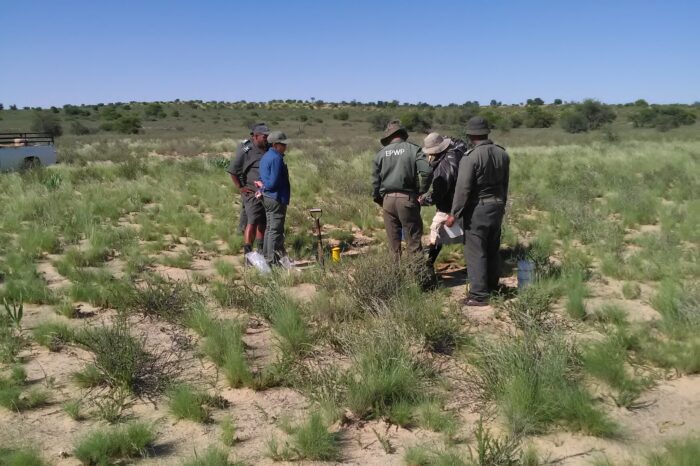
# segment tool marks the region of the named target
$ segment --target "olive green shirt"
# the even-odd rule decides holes
[[[475,205],[482,199],[496,199],[506,203],[509,180],[509,156],[503,147],[496,145],[489,139],[477,142],[474,148],[461,159],[452,207],[452,215],[457,218],[463,217],[467,207]]]
[[[420,147],[407,141],[397,141],[386,146],[375,155],[373,167],[373,196],[375,200],[381,199],[386,193],[399,192],[422,194],[428,190],[432,179],[432,169]]]

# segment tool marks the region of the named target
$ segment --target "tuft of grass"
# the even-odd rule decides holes
[[[1,448],[0,446],[0,465],[7,466],[44,466],[47,464],[41,457],[38,452],[31,449],[23,449]]]
[[[195,457],[182,463],[182,466],[244,466],[244,463],[240,462],[231,462],[228,458],[228,452],[214,446],[208,447],[201,456],[195,453]]]
[[[432,375],[427,362],[418,359],[411,349],[409,343],[411,339],[410,334],[392,322],[386,322],[357,337],[352,346],[351,357],[354,362],[345,380],[346,401],[349,408],[360,417],[369,418],[398,415],[395,406],[416,405],[426,399],[428,386]]]
[[[622,287],[622,293],[625,299],[633,300],[639,298],[641,294],[641,288],[638,283],[629,282],[625,282]]]
[[[32,331],[34,339],[41,345],[47,347],[50,351],[55,352],[59,351],[64,345],[74,341],[74,332],[67,324],[60,322],[42,322],[35,327]]]
[[[105,384],[107,380],[102,372],[93,364],[87,364],[82,370],[72,374],[73,381],[81,388],[93,388]]]
[[[74,318],[78,316],[78,311],[77,309],[70,300],[64,299],[57,305],[56,310],[57,314],[70,319]]]
[[[700,438],[694,437],[684,439],[671,441],[666,444],[663,451],[649,455],[647,461],[648,466],[689,466],[698,464],[698,460],[700,457]]]
[[[477,370],[475,383],[485,400],[494,402],[502,413],[510,430],[518,435],[544,432],[553,424],[563,424],[573,430],[599,436],[613,436],[616,432],[616,426],[598,409],[593,405],[593,398],[583,389],[579,355],[574,345],[569,342],[558,332],[543,333],[529,332],[523,335],[495,341],[485,340],[477,344],[475,364]]]
[[[220,439],[223,444],[229,447],[234,446],[238,442],[237,431],[236,427],[235,422],[231,416],[225,416],[221,423],[221,432]]]
[[[308,326],[307,321],[303,316],[301,307],[292,299],[282,294],[279,290],[275,291],[266,295],[268,302],[270,319],[277,338],[280,350],[284,355],[293,357],[302,355],[310,350],[313,342],[313,337]]]
[[[575,270],[565,279],[566,289],[566,311],[569,316],[577,320],[584,320],[586,317],[586,309],[584,299],[588,293],[584,280],[583,271]]]
[[[617,393],[613,396],[618,406],[631,407],[644,389],[650,386],[652,382],[650,378],[631,375],[627,365],[628,356],[627,351],[630,344],[630,338],[623,326],[601,341],[590,344],[583,354],[584,367],[588,373],[605,382]]]
[[[84,464],[94,464],[98,465],[109,464],[138,457],[147,457],[147,448],[152,445],[156,438],[152,428],[144,423],[131,423],[109,429],[90,433],[80,440],[74,449],[74,456]]]
[[[603,305],[600,309],[596,310],[593,315],[594,319],[599,322],[614,325],[619,328],[627,325],[627,312],[617,305],[608,303]]]
[[[9,378],[0,377],[0,406],[13,411],[22,411],[34,409],[48,404],[49,394],[46,390],[37,387],[24,391],[26,374],[21,367],[12,370]]]
[[[473,463],[466,460],[466,455],[456,450],[441,450],[425,445],[415,445],[407,449],[403,459],[408,466],[472,466]]]
[[[240,322],[232,320],[225,320],[209,327],[202,343],[202,352],[210,358],[216,365],[220,367],[230,385],[235,388],[250,385],[253,379],[246,358],[244,345],[242,339],[243,327]]]
[[[516,299],[506,301],[501,305],[500,309],[505,312],[516,327],[523,332],[536,331],[547,331],[551,329],[555,326],[551,309],[555,297],[551,289],[543,285],[543,282],[539,281],[522,290]]]
[[[188,385],[182,384],[170,388],[167,392],[169,399],[168,405],[171,413],[178,419],[188,419],[193,421],[202,423],[207,422],[210,418],[210,408],[216,405],[215,398],[201,391],[196,390]]]
[[[84,417],[81,411],[82,407],[81,399],[74,399],[65,402],[62,407],[64,412],[73,420],[80,421],[84,419]]]
[[[123,307],[130,312],[137,312],[149,318],[155,318],[169,322],[180,323],[187,318],[188,312],[197,302],[201,302],[201,298],[192,288],[190,284],[183,282],[166,280],[154,277],[149,277],[142,287],[133,288],[129,296],[125,301]]]
[[[454,413],[449,411],[445,411],[439,403],[433,401],[421,404],[416,410],[416,422],[421,427],[435,431],[444,433],[451,437],[456,432],[458,424]]]
[[[292,435],[293,445],[300,459],[327,461],[340,461],[341,457],[338,435],[335,433],[329,432],[327,427],[324,423],[320,413],[314,411],[306,423],[298,427]]]

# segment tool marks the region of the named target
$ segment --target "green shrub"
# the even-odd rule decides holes
[[[543,109],[539,106],[528,106],[526,109],[523,121],[526,127],[531,128],[548,128],[552,126],[556,120],[556,116],[552,113]]]
[[[622,287],[622,293],[625,299],[633,300],[639,298],[641,294],[641,289],[639,284],[631,282],[625,282]]]
[[[76,341],[94,353],[93,365],[109,386],[116,389],[121,388],[126,389],[138,395],[152,395],[162,392],[167,386],[171,377],[172,363],[168,359],[169,355],[165,353],[157,356],[148,352],[145,348],[145,342],[131,335],[126,320],[121,318],[116,320],[112,326],[101,326],[84,330],[76,335]]]
[[[58,322],[42,322],[35,327],[32,332],[35,340],[41,345],[46,347],[51,351],[59,351],[64,345],[74,341],[74,331],[64,323]]]
[[[106,430],[93,432],[88,434],[78,442],[73,452],[76,458],[84,464],[104,465],[113,464],[117,462],[134,458],[147,456],[147,448],[152,445],[156,438],[152,428],[142,423],[131,423]]]
[[[31,126],[31,131],[38,132],[48,133],[55,137],[62,136],[63,131],[59,117],[51,112],[43,111],[36,111],[32,113]]]
[[[313,412],[306,423],[298,427],[292,435],[293,443],[298,454],[299,459],[303,459],[325,461],[340,461],[341,454],[338,434],[329,432],[327,426],[323,424],[322,416],[317,412]]]

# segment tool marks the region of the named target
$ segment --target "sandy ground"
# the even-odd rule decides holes
[[[606,409],[623,428],[623,437],[615,440],[604,440],[578,434],[557,433],[530,438],[543,458],[555,464],[568,465],[589,464],[595,456],[605,454],[610,460],[635,462],[640,454],[668,440],[700,433],[700,375],[663,380],[642,396],[643,407],[633,411],[606,404]],[[66,347],[56,353],[32,343],[22,354],[30,385],[45,386],[52,393],[50,403],[43,408],[19,413],[0,408],[0,445],[20,444],[37,447],[52,464],[63,466],[79,464],[70,453],[77,440],[104,423],[90,419],[79,422],[71,419],[62,409],[62,404],[69,399],[90,397],[89,393],[76,387],[69,374],[81,369],[92,357],[80,348]],[[286,388],[275,388],[260,392],[229,388],[212,363],[197,357],[195,346],[184,349],[181,362],[183,377],[228,401],[229,407],[214,410],[212,415],[214,422],[231,415],[237,428],[238,443],[230,449],[231,457],[253,464],[273,464],[266,454],[266,443],[272,436],[283,440],[286,436],[279,427],[280,420],[291,419],[293,423],[303,420],[310,402],[297,392]],[[360,465],[386,465],[403,464],[403,453],[411,445],[429,443],[441,444],[439,434],[419,429],[406,430],[381,421],[351,423],[340,428],[343,447],[343,464]],[[133,417],[154,424],[158,441],[149,457],[139,464],[176,464],[211,445],[219,445],[220,429],[216,422],[200,424],[189,421],[176,421],[168,413],[165,401],[136,400],[131,409]],[[649,304],[652,288],[643,284],[640,299],[626,300],[622,298],[621,283],[606,280],[589,284],[593,292],[585,304],[591,311],[606,303],[615,303],[627,310],[631,320],[646,321],[660,318],[658,314]],[[52,306],[26,306],[24,325],[27,333],[41,321],[61,318],[72,325],[90,325],[108,321],[112,311],[96,309],[85,303],[76,303],[82,317],[69,321],[56,315]],[[244,338],[252,366],[264,366],[273,360],[274,339],[266,323],[252,319]],[[136,331],[144,336],[152,347],[167,348],[172,345],[172,329],[166,324],[144,320],[133,321]],[[157,265],[153,270],[172,280],[191,280],[193,272],[210,278],[216,274],[212,258],[197,258],[189,270]],[[462,309],[474,331],[495,331],[504,327],[492,307]],[[444,267],[443,280],[454,300],[464,297],[464,272],[457,267]],[[69,285],[69,281],[60,275],[50,262],[58,257],[47,257],[38,263],[38,269],[50,287],[57,289]],[[470,440],[478,415],[469,405],[458,409],[463,422],[460,435]],[[301,284],[286,290],[301,300],[311,299],[317,291],[313,284]],[[240,267],[240,256],[221,256],[216,258]],[[502,284],[513,288],[517,285],[515,277],[502,278]],[[379,440],[381,436],[389,441],[391,453],[387,453]],[[117,272],[121,265],[116,259],[109,265]]]

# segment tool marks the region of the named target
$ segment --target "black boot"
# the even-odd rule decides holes
[[[434,265],[439,254],[442,248],[442,244],[436,244],[434,245],[430,245],[428,249],[427,260],[428,263],[430,267],[434,267]]]

